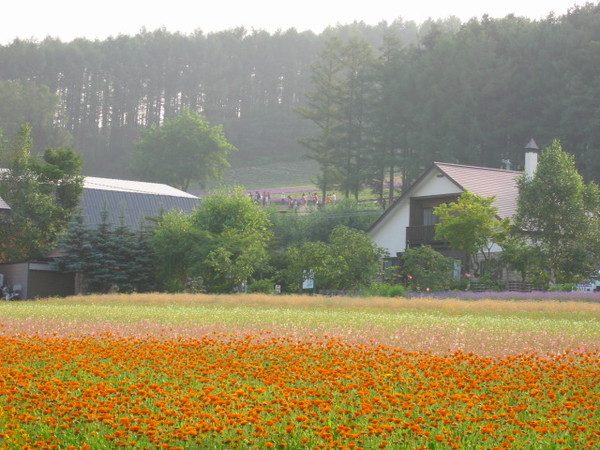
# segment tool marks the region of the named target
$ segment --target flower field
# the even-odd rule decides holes
[[[0,448],[110,449],[115,448],[291,448],[391,448],[598,448],[600,441],[600,304],[585,302],[518,302],[496,301],[469,302],[422,299],[332,299],[316,297],[220,296],[116,296],[0,303]]]

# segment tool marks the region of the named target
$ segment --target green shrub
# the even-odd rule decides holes
[[[442,255],[428,246],[422,246],[412,249],[407,249],[402,256],[400,275],[410,290],[423,291],[427,290],[434,291],[444,291],[451,288],[453,281],[453,269],[454,263],[453,259]]]
[[[361,295],[366,296],[394,297],[404,296],[406,291],[405,287],[399,284],[380,283],[376,283],[367,288],[361,290]]]
[[[564,284],[560,284],[550,285],[548,289],[548,290],[554,292],[567,292],[576,291],[578,286],[574,283],[562,283]]]
[[[264,279],[262,280],[257,280],[251,283],[248,287],[248,293],[255,293],[274,294],[275,292],[274,285],[276,284],[270,279]]]
[[[470,279],[465,277],[461,277],[461,278],[454,279],[451,285],[450,289],[454,291],[466,291],[469,289],[470,285]]]
[[[185,292],[190,293],[206,293],[204,282],[202,277],[189,277],[185,284]],[[172,291],[175,292],[180,292],[178,291]]]

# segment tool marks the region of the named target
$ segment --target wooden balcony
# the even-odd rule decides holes
[[[435,225],[429,225],[427,226],[409,226],[406,230],[406,248],[414,248],[423,245],[428,245],[437,250],[449,249],[446,240],[435,240]]]

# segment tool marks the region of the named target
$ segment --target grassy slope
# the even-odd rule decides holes
[[[317,173],[317,169],[314,163],[308,160],[300,160],[298,161],[276,161],[259,164],[247,165],[235,165],[228,170],[223,177],[222,184],[227,185],[240,185],[250,190],[259,189],[271,189],[286,188],[309,187],[314,186],[314,182]],[[217,182],[208,186],[209,189],[217,186]]]

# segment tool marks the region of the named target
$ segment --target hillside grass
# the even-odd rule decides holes
[[[318,168],[313,161],[307,160],[297,160],[295,161],[271,161],[260,164],[252,165],[233,165],[224,175],[223,180],[223,184],[228,185],[241,185],[251,190],[258,189],[309,188],[313,189],[315,179],[318,172]]]

